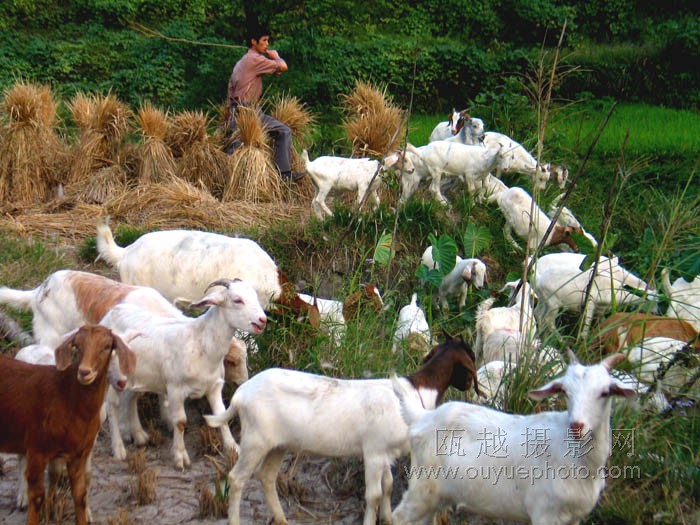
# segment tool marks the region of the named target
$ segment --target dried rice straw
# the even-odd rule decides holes
[[[176,168],[174,156],[164,140],[170,126],[167,113],[147,103],[138,110],[136,117],[143,139],[137,146],[135,154],[138,162],[137,175],[139,182],[160,182],[172,179],[175,175]]]
[[[5,91],[1,110],[6,114],[6,123],[0,130],[0,201],[21,205],[45,200],[51,197],[55,188],[62,179],[60,167],[66,153],[55,129],[57,105],[48,86],[38,86],[29,83],[19,82]]]

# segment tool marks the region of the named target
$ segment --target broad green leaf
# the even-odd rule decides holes
[[[426,265],[420,264],[415,274],[415,275],[419,280],[425,284],[430,284],[436,287],[439,287],[442,281],[442,276],[440,272],[434,269],[430,269],[425,266]]]
[[[462,238],[465,254],[470,254],[469,257],[475,257],[490,246],[492,236],[489,228],[483,225],[478,226],[474,223],[468,223]]]
[[[457,252],[457,245],[454,239],[448,235],[442,234],[438,240],[432,235],[429,236],[432,246],[432,251],[433,259],[439,267],[439,272],[442,276],[447,274],[455,267]]]
[[[387,266],[393,255],[391,247],[392,247],[392,235],[389,233],[384,233],[381,237],[376,245],[373,258],[374,262],[380,266]]]

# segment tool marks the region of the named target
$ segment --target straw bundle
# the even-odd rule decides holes
[[[285,191],[272,156],[272,150],[267,142],[267,137],[259,117],[257,108],[239,106],[237,113],[237,129],[234,135],[241,141],[241,145],[235,149],[231,158],[231,176],[225,188],[223,196],[224,201],[239,199],[256,203],[263,202],[276,202],[283,199]]]
[[[305,171],[305,167],[298,152],[304,149],[308,149],[311,142],[311,132],[316,123],[316,117],[295,97],[281,95],[273,100],[274,107],[272,116],[289,127],[292,133],[293,144],[292,151],[292,170],[300,172]],[[303,195],[310,199],[313,193],[313,189],[311,184],[306,185],[302,184],[298,185],[300,190],[309,189],[308,195]]]
[[[257,204],[241,202],[231,203],[222,203],[206,192],[181,179],[177,178],[165,183],[142,184],[123,193],[106,204],[107,211],[112,217],[121,218],[130,223],[146,224],[149,228],[168,229],[180,227],[194,229],[230,228],[234,226],[269,225],[282,218],[288,218],[296,211],[287,206],[283,208],[276,206],[265,207]]]
[[[166,135],[169,129],[168,117],[167,113],[147,103],[138,110],[136,120],[140,128],[140,132],[143,138],[142,142],[137,146],[135,154],[138,162],[137,175],[139,182],[160,182],[168,180],[175,176],[176,166],[174,157],[171,150],[164,141]]]
[[[400,141],[403,137],[405,129],[403,110],[394,105],[386,93],[386,87],[382,90],[368,83],[363,83],[358,80],[352,93],[343,96],[343,108],[347,115],[344,121],[347,135],[353,145],[353,156],[372,156],[379,157],[384,156],[387,152],[397,149]]]
[[[126,172],[120,164],[124,155],[123,140],[129,129],[130,109],[110,93],[106,95],[86,95],[78,93],[68,106],[74,120],[79,129],[79,141],[72,150],[69,193],[86,202],[103,202],[115,191],[120,191],[127,180]]]
[[[51,197],[53,189],[61,180],[59,169],[66,152],[64,147],[55,130],[57,105],[48,86],[38,86],[28,83],[19,82],[5,91],[2,107],[6,122],[0,131],[0,201],[25,204],[45,200]]]
[[[208,135],[209,119],[200,111],[185,111],[174,116],[169,131],[165,137],[165,142],[171,149],[176,160],[175,174],[179,177],[206,190],[217,197],[221,197],[230,169],[228,156],[217,147],[214,139]]]

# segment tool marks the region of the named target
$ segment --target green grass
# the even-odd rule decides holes
[[[628,134],[625,150],[628,157],[674,157],[697,158],[700,154],[700,115],[696,112],[685,110],[676,110],[639,104],[618,104],[601,136],[596,149],[599,155],[617,156]],[[590,103],[578,104],[559,113],[556,124],[556,139],[563,148],[582,154],[601,126],[603,116],[608,112],[612,102]]]

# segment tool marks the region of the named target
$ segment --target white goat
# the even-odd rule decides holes
[[[552,330],[558,313],[561,309],[584,313],[584,327],[581,334],[585,337],[588,333],[594,316],[599,316],[608,311],[614,303],[619,305],[641,301],[644,298],[624,289],[628,287],[648,295],[652,299],[656,299],[656,293],[641,279],[619,265],[619,258],[600,257],[597,272],[592,284],[590,297],[585,309],[583,303],[586,289],[592,277],[593,267],[583,271],[579,268],[586,255],[570,253],[552,253],[539,258],[536,264],[534,278],[530,281],[539,300],[534,312],[540,327],[547,326]]]
[[[429,138],[429,142],[446,139],[458,133],[459,129],[460,121],[469,117],[465,110],[459,111],[453,108],[452,112],[447,121],[443,121],[438,123],[433,130]]]
[[[100,322],[118,333],[134,330],[147,335],[134,340],[131,347],[137,356],[137,366],[127,388],[120,396],[127,405],[132,436],[138,445],[148,442],[148,436],[143,429],[138,418],[136,393],[151,392],[166,395],[170,418],[174,430],[173,452],[176,468],[183,469],[191,463],[184,445],[184,432],[186,421],[184,405],[185,399],[205,396],[214,414],[221,414],[225,409],[221,395],[223,384],[223,362],[236,329],[258,334],[264,329],[267,320],[253,286],[244,281],[219,280],[211,283],[212,291],[192,306],[198,308],[211,307],[198,318],[181,318],[161,317],[132,304],[118,304]],[[119,459],[125,459],[126,455],[118,424],[119,410],[115,399],[110,399],[109,411],[113,455]],[[222,436],[225,447],[231,450],[235,444],[228,427],[223,427]]]
[[[236,238],[215,233],[192,230],[179,230],[157,231],[144,234],[128,247],[118,247],[106,222],[100,222],[97,226],[96,244],[99,256],[119,272],[121,281],[128,284],[149,286],[154,288],[172,302],[181,301],[189,303],[198,299],[204,295],[209,283],[219,279],[240,279],[250,282],[256,290],[260,304],[268,311],[273,302],[296,313],[309,314],[309,305],[298,298],[294,286],[281,271],[268,253],[257,242],[244,238]]]
[[[371,309],[377,313],[383,308],[384,304],[380,293],[377,287],[371,284],[361,284],[358,291],[350,293],[343,301],[321,298],[302,293],[298,296],[307,303],[314,306],[319,311],[319,327],[331,336],[336,345],[340,344],[346,330],[346,322],[356,315],[360,301],[366,301]]]
[[[402,415],[410,426],[411,466],[414,475],[410,477],[408,489],[392,516],[394,525],[410,523],[427,523],[442,506],[462,503],[471,511],[493,519],[502,519],[539,524],[574,525],[586,517],[594,507],[605,485],[604,469],[610,454],[610,421],[612,396],[633,396],[636,392],[610,375],[610,370],[625,357],[616,353],[595,365],[585,366],[577,362],[570,363],[564,376],[530,392],[530,397],[538,401],[561,392],[567,394],[568,410],[561,412],[543,412],[532,415],[512,415],[485,407],[462,402],[448,402],[433,410],[426,410],[408,398],[406,386],[394,380],[394,390],[401,401]]]
[[[698,332],[700,332],[700,277],[695,277],[692,281],[688,282],[682,277],[677,278],[671,286],[668,268],[664,268],[661,273],[662,287],[670,302],[668,314],[672,313],[677,317],[691,323]]]
[[[502,158],[502,173],[520,173],[528,175],[532,178],[536,187],[541,190],[545,189],[547,181],[550,179],[550,164],[538,164],[537,160],[519,143],[508,136],[497,132],[490,131],[483,134],[483,145],[487,147],[500,147],[500,154]],[[560,187],[564,186],[566,181],[564,180]],[[496,175],[500,177],[500,172]]]
[[[442,310],[447,312],[449,309],[448,298],[455,295],[459,295],[458,301],[459,309],[462,310],[466,303],[466,299],[469,283],[478,289],[483,288],[485,281],[487,268],[484,262],[477,258],[463,259],[457,254],[455,266],[447,275],[443,276],[439,289],[438,294]],[[421,264],[431,269],[435,269],[439,270],[439,263],[434,260],[432,254],[432,246],[428,246],[423,253],[421,257]]]
[[[478,118],[470,118],[463,118],[461,122],[457,127],[457,132],[452,135],[454,136],[443,139],[447,141],[473,145],[481,145],[484,138],[484,124],[482,120]]]
[[[411,160],[415,168],[413,173],[404,173],[402,180],[402,189],[401,202],[408,200],[416,189],[422,179],[430,179],[430,190],[435,199],[446,205],[447,201],[441,192],[441,180],[443,175],[458,177],[465,183],[469,192],[474,195],[482,186],[483,182],[492,170],[497,175],[501,172],[502,159],[499,153],[500,146],[485,148],[475,145],[467,145],[455,142],[443,141],[435,141],[416,149],[412,144],[406,144],[406,151],[412,155]]]
[[[398,315],[396,327],[393,338],[392,352],[396,352],[403,342],[407,346],[413,351],[421,355],[425,354],[432,344],[432,333],[424,311],[417,303],[417,294],[413,292],[410,303],[401,308]]]
[[[484,262],[476,258],[462,259],[458,256],[455,266],[449,273],[443,276],[438,292],[438,295],[443,312],[449,311],[448,297],[458,295],[458,307],[460,311],[465,307],[469,283],[478,289],[483,287],[486,274],[486,266]]]
[[[381,180],[380,165],[379,161],[366,158],[350,158],[334,156],[320,156],[310,162],[307,150],[303,149],[301,157],[305,166],[305,170],[314,186],[315,194],[312,200],[312,207],[314,212],[319,219],[323,219],[325,214],[332,217],[332,212],[325,202],[328,195],[331,191],[346,191],[355,192],[357,205],[361,204],[366,193],[373,210],[377,209],[380,203],[378,191]]]
[[[512,187],[498,194],[497,203],[505,218],[504,233],[507,240],[517,249],[522,249],[513,238],[512,234],[513,230],[520,238],[529,239],[529,247],[532,251],[539,245],[551,223],[549,218],[533,200],[529,193],[520,187]],[[573,251],[578,251],[578,247],[571,236],[571,233],[582,233],[581,228],[555,224],[548,237],[545,246],[552,246],[562,243],[567,244]],[[529,220],[533,212],[533,221]]]
[[[230,490],[228,514],[230,525],[238,525],[240,521],[240,501],[245,483],[257,468],[268,506],[272,510],[275,523],[287,523],[276,490],[277,474],[286,450],[335,457],[362,457],[365,465],[365,508],[364,525],[375,525],[378,510],[382,520],[389,523],[391,519],[392,464],[396,458],[408,451],[408,433],[389,379],[355,380],[336,379],[298,371],[273,368],[262,371],[236,390],[227,411],[219,416],[204,416],[210,426],[224,426],[236,414],[240,415],[241,441],[238,461],[229,473]],[[464,392],[476,379],[471,350],[462,342],[451,340],[434,348],[426,357],[422,368],[407,378],[397,379],[415,404],[431,409],[437,405],[450,384]]]
[[[520,288],[512,306],[491,308],[496,298],[488,298],[478,306],[476,317],[476,324],[475,353],[477,357],[477,363],[482,364],[493,360],[504,359],[504,353],[516,359],[519,349],[525,341],[533,341],[537,328],[533,312],[532,299],[533,293],[530,286],[526,281]],[[518,285],[519,281],[506,284],[505,288]]]
[[[632,371],[639,380],[648,385],[657,380],[662,391],[671,395],[676,395],[681,388],[686,384],[697,370],[697,362],[698,356],[690,350],[686,350],[688,342],[665,337],[650,337],[645,339],[640,343],[629,349],[627,356],[628,360],[633,364]],[[697,386],[690,392],[697,400],[700,393]],[[659,374],[660,366],[669,367],[661,378]],[[680,362],[676,363],[674,358],[680,358]]]

